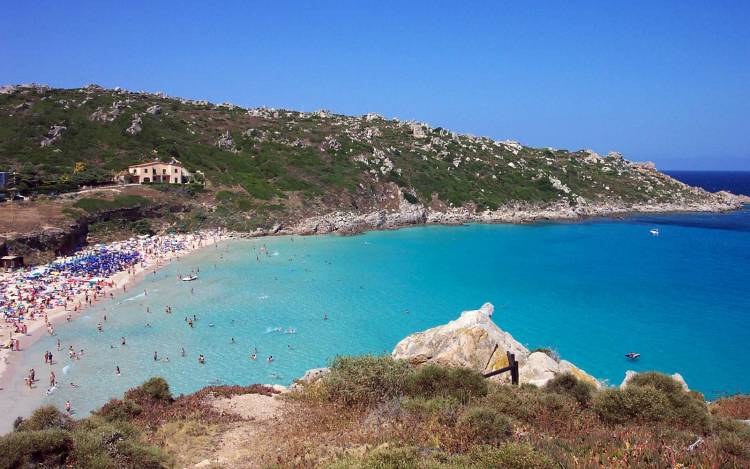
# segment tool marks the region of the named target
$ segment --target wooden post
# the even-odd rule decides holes
[[[511,382],[514,386],[519,384],[519,367],[518,363],[515,359],[515,355],[507,351],[511,375]]]

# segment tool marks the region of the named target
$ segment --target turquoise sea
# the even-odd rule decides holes
[[[81,416],[155,374],[166,378],[175,393],[187,393],[213,383],[290,383],[309,368],[324,366],[337,354],[388,353],[403,336],[455,319],[462,311],[490,302],[496,306],[495,322],[530,348],[549,347],[595,376],[618,385],[627,369],[681,372],[691,387],[712,396],[750,391],[750,373],[746,373],[746,353],[750,333],[750,209],[724,214],[683,214],[530,225],[486,225],[417,227],[352,236],[283,237],[232,241],[199,252],[146,277],[137,287],[89,310],[73,322],[57,327],[57,336],[43,338],[22,355],[22,369],[35,368],[41,379],[38,390],[15,389],[13,382],[7,386],[0,409],[9,421],[42,401],[62,405],[68,399]],[[49,371],[42,358],[47,349],[56,354],[54,369],[61,384],[50,396],[44,394]],[[177,274],[200,268],[200,280],[180,283]],[[66,352],[69,345],[85,350],[84,359],[70,362]],[[638,362],[630,362],[622,356],[631,350],[643,354]],[[186,325],[185,317],[197,315],[194,329]],[[648,233],[654,226],[662,232],[657,238]],[[198,354],[206,355],[206,365],[198,364]],[[248,358],[257,346],[258,360]],[[104,322],[104,332],[97,332],[98,321]],[[174,310],[170,316],[163,311],[168,304]],[[115,366],[119,366],[123,375],[115,376]],[[64,350],[55,349],[58,337]],[[128,345],[119,345],[123,335]]]

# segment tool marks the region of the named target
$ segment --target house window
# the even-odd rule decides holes
[[[162,174],[166,174],[167,170],[165,169],[163,169],[162,172]]]
[[[146,168],[144,168],[143,171],[144,174],[147,174],[148,173],[148,169]]]
[[[178,171],[178,170],[176,167],[174,170],[174,173],[177,173]]]

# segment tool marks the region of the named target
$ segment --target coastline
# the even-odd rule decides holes
[[[228,239],[250,237],[331,234],[349,235],[370,231],[397,229],[405,227],[437,225],[455,226],[466,223],[511,224],[545,222],[575,222],[593,218],[642,213],[652,213],[721,212],[745,208],[742,202],[734,205],[721,204],[681,205],[670,204],[624,207],[621,212],[610,206],[598,206],[584,214],[577,210],[563,211],[558,207],[533,209],[520,207],[516,210],[507,209],[489,213],[477,214],[461,208],[447,212],[432,212],[425,208],[400,201],[399,210],[374,212],[362,215],[336,213],[310,218],[291,228],[278,227],[272,232],[239,233],[223,232],[218,236],[205,236],[203,246],[187,243],[186,249],[163,256],[150,257],[135,265],[132,272],[120,271],[106,279],[114,284],[105,289],[97,301],[106,300],[110,292],[116,297],[124,288],[129,289],[148,274],[201,249]],[[0,351],[0,390],[6,387],[19,371],[19,360],[11,360],[7,363],[1,358],[15,356],[7,348]],[[30,324],[28,335],[13,335],[22,338],[22,351],[43,337],[44,320],[38,319]],[[61,306],[47,311],[49,322],[54,325],[65,323],[65,315],[70,313],[73,319],[80,317],[86,308],[82,307],[75,313]],[[201,232],[181,235],[185,237],[201,237]],[[3,325],[5,331],[10,331],[9,326]],[[80,295],[74,301],[82,300]]]
[[[441,207],[437,209],[407,202],[399,190],[391,208],[382,209],[365,213],[345,212],[338,211],[318,216],[313,216],[288,226],[279,223],[269,229],[260,229],[245,233],[235,233],[240,237],[259,237],[277,235],[298,235],[302,236],[335,233],[350,235],[372,230],[386,230],[418,225],[459,225],[467,223],[506,224],[526,224],[542,222],[569,221],[573,222],[594,218],[602,218],[643,214],[698,213],[716,213],[740,210],[750,203],[750,197],[722,192],[712,193],[708,199],[696,202],[685,202],[629,204],[618,202],[607,202],[572,206],[563,203],[548,205],[511,204],[493,211],[489,210],[478,212],[466,207],[456,208]]]
[[[185,249],[172,252],[152,254],[141,253],[143,259],[132,266],[132,271],[122,270],[104,279],[112,284],[103,288],[99,296],[94,296],[91,305],[86,305],[84,299],[86,293],[80,293],[73,298],[71,304],[63,306],[56,306],[46,311],[47,321],[53,328],[58,325],[66,323],[66,318],[69,314],[72,321],[83,315],[88,308],[103,301],[110,301],[116,299],[118,295],[124,293],[144,278],[146,274],[157,271],[161,268],[173,262],[207,247],[216,245],[223,241],[232,238],[231,234],[209,232],[198,232],[181,235],[185,240]],[[0,340],[7,342],[14,338],[20,340],[21,347],[19,351],[13,351],[7,347],[0,350],[0,392],[5,389],[18,369],[18,360],[12,359],[23,353],[32,345],[42,338],[47,331],[44,319],[36,318],[27,322],[28,328],[27,333],[14,332],[12,324],[5,322],[0,326]],[[76,303],[80,305],[76,312],[71,306]],[[160,239],[166,239],[163,235]]]

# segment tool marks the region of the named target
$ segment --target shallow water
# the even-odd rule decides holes
[[[387,353],[405,335],[453,320],[460,312],[492,301],[496,308],[495,321],[530,348],[549,346],[596,377],[619,383],[627,369],[681,372],[690,386],[712,397],[725,393],[750,392],[750,376],[744,369],[746,344],[750,342],[750,209],[726,214],[689,214],[542,225],[474,225],[459,227],[420,227],[348,237],[328,236],[237,240],[203,250],[168,266],[115,300],[97,305],[70,324],[60,325],[55,338],[45,337],[22,354],[22,369],[35,368],[41,380],[36,390],[23,389],[21,375],[4,392],[0,408],[6,428],[14,417],[41,403],[63,404],[69,399],[80,416],[152,376],[165,376],[175,393],[186,393],[214,383],[289,383],[309,368],[324,366],[335,354]],[[54,351],[59,387],[49,396],[45,396],[48,368],[43,361],[44,350]],[[200,280],[180,283],[176,275],[200,267]],[[85,350],[84,358],[71,363],[65,350],[70,345]],[[632,350],[643,354],[638,362],[628,362],[622,355]],[[186,325],[185,316],[198,316],[194,329]],[[660,237],[648,234],[651,227],[660,227]],[[105,313],[104,332],[95,330]],[[255,346],[258,350],[258,360],[248,359]],[[198,364],[198,354],[205,354],[206,365]],[[164,314],[165,305],[172,305],[172,315]],[[120,336],[126,337],[127,346],[120,346]],[[58,337],[64,350],[55,350]],[[123,371],[116,377],[115,365]]]

